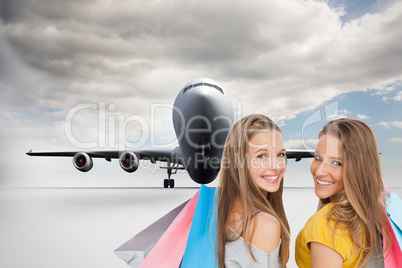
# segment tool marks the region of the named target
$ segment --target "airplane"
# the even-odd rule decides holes
[[[120,166],[124,171],[132,173],[138,169],[139,160],[149,160],[154,164],[159,161],[168,163],[166,167],[160,167],[167,169],[168,178],[164,180],[164,188],[174,188],[174,179],[170,179],[172,174],[176,174],[179,169],[185,169],[192,180],[199,184],[207,184],[213,181],[218,175],[225,141],[229,131],[233,124],[234,112],[231,100],[226,90],[214,80],[207,78],[197,78],[186,84],[179,92],[175,100],[172,114],[173,124],[179,146],[172,148],[153,148],[137,150],[117,151],[93,151],[85,152],[81,151],[71,152],[34,152],[30,150],[26,155],[33,156],[73,157],[73,166],[80,171],[87,172],[93,168],[93,158],[103,158],[109,162],[113,159],[119,159]],[[304,158],[314,157],[314,152],[310,150],[286,150],[287,158],[295,158],[297,162]]]

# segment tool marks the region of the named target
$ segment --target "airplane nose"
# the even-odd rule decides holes
[[[187,122],[193,118],[201,118],[201,117],[213,119],[219,115],[219,117],[225,117],[233,123],[234,111],[232,102],[227,92],[212,80],[208,79],[195,79],[178,94],[174,105],[177,109],[176,113],[181,114],[182,118]],[[178,117],[178,115],[173,115],[173,117]]]
[[[206,107],[209,106],[215,106],[219,101],[221,96],[219,96],[214,88],[208,88],[202,87],[204,88],[194,89],[198,91],[198,93],[196,99],[197,102],[201,105]],[[221,94],[223,93],[218,93]]]
[[[176,101],[175,105],[181,113],[181,115],[186,123],[193,128],[206,129],[213,128],[213,125],[217,123],[213,120],[223,120],[224,118],[228,121],[230,125],[233,123],[234,109],[230,99],[228,95],[213,87],[205,86],[199,86],[190,89],[179,97]],[[181,101],[181,99],[185,99],[185,101]],[[218,114],[220,118],[216,118]]]
[[[231,116],[233,116],[233,106],[229,98],[220,91],[214,88],[205,87],[200,89],[200,91],[195,101],[196,101],[198,107],[202,108],[202,111],[207,115],[212,114],[216,116],[216,114]]]

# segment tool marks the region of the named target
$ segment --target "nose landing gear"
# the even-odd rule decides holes
[[[164,188],[174,188],[174,179],[171,179],[171,175],[174,174],[176,174],[178,169],[186,169],[183,167],[179,167],[179,165],[177,164],[170,165],[172,164],[169,161],[167,167],[163,167],[161,168],[167,169],[168,178],[166,179],[164,179]]]
[[[164,188],[170,188],[168,187],[173,188],[174,188],[174,179],[164,179]]]

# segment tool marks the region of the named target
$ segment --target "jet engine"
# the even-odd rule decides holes
[[[139,160],[136,154],[132,152],[125,152],[121,154],[119,160],[121,168],[127,172],[131,173],[137,170],[137,169],[139,165]]]
[[[73,160],[74,167],[78,169],[79,171],[86,172],[92,169],[93,165],[93,162],[91,157],[87,154],[83,152],[81,152],[76,154],[75,153]]]

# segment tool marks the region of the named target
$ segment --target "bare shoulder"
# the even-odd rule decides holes
[[[267,253],[271,252],[277,248],[280,242],[281,232],[281,226],[279,222],[275,217],[270,214],[265,212],[261,212],[256,215],[252,221],[253,228],[255,230],[250,242],[255,246],[260,249]]]

